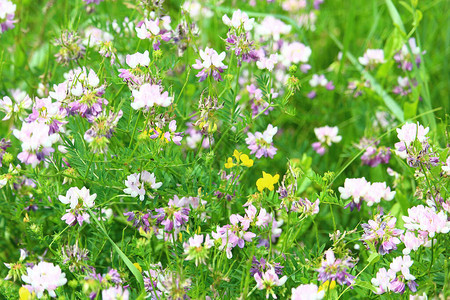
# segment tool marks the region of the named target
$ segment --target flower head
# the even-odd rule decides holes
[[[248,149],[251,150],[250,154],[255,154],[256,158],[261,158],[262,156],[267,157],[273,158],[278,149],[273,146],[273,136],[277,133],[278,129],[277,127],[273,127],[270,123],[267,128],[263,133],[259,132],[255,132],[255,134],[247,133],[247,137],[245,140],[248,146]]]
[[[208,76],[212,75],[216,81],[221,81],[222,79],[220,74],[226,69],[229,68],[221,62],[225,59],[226,54],[227,53],[223,52],[219,55],[214,49],[206,47],[205,50],[200,50],[199,53],[200,57],[203,61],[197,59],[195,64],[192,66],[194,69],[201,70],[196,76],[200,78],[199,81],[204,81]]]
[[[51,263],[45,262],[43,261],[32,267],[27,268],[27,274],[22,276],[22,280],[30,285],[26,286],[30,292],[35,292],[38,298],[42,298],[46,290],[51,297],[56,297],[55,291],[58,287],[66,284],[67,280],[65,277],[65,273],[62,272],[59,266],[56,266]]]
[[[256,182],[257,188],[259,192],[263,191],[266,187],[269,191],[273,191],[274,187],[275,184],[278,183],[279,179],[279,175],[277,174],[274,176],[263,171],[263,177],[258,179]]]

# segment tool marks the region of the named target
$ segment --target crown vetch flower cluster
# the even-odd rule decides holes
[[[62,272],[60,267],[44,261],[40,262],[32,267],[27,267],[27,274],[22,276],[22,280],[26,283],[25,288],[27,288],[31,294],[34,292],[39,299],[43,297],[46,290],[51,297],[56,297],[55,289],[66,284],[67,280],[64,273]]]
[[[13,25],[18,21],[14,20],[16,8],[16,4],[9,0],[0,0],[0,34],[4,33],[7,30],[12,29],[16,26]]]
[[[221,73],[229,67],[223,64],[223,60],[224,60],[227,53],[223,52],[219,54],[212,48],[207,47],[203,50],[200,50],[199,53],[201,60],[197,59],[195,64],[191,66],[197,70],[202,70],[195,76],[199,77],[199,82],[204,81],[208,76],[212,76],[216,81],[222,81]]]
[[[371,167],[375,167],[381,164],[388,164],[390,159],[390,148],[388,147],[379,146],[379,141],[374,142],[372,139],[362,138],[360,142],[357,146],[360,149],[366,149],[362,156],[361,155],[361,160],[363,165],[367,165]]]
[[[66,209],[66,214],[60,219],[65,221],[69,225],[74,226],[77,222],[81,226],[85,222],[90,223],[90,216],[86,208],[91,208],[95,205],[94,201],[98,195],[94,193],[95,194],[90,195],[90,190],[83,186],[80,190],[78,187],[71,187],[67,192],[65,196],[61,195],[59,196],[59,200],[64,204],[70,204],[70,209]]]
[[[364,177],[360,178],[346,178],[344,183],[344,187],[339,187],[339,191],[341,194],[341,198],[345,200],[347,199],[351,199],[351,202],[344,208],[350,207],[351,211],[355,208],[360,209],[362,201],[366,201],[368,206],[371,206],[376,203],[380,203],[382,199],[383,200],[390,201],[394,198],[396,192],[390,190],[390,187],[387,187],[385,182],[379,182],[371,183],[367,181]]]
[[[410,272],[410,268],[413,263],[409,255],[395,257],[390,265],[389,271],[384,268],[381,268],[376,275],[376,277],[371,280],[372,284],[377,288],[377,294],[382,294],[391,291],[395,293],[403,294],[407,285],[412,292],[417,292],[417,284],[415,281],[416,278]]]
[[[376,215],[373,220],[370,220],[366,223],[361,224],[361,226],[364,230],[361,240],[370,248],[368,244],[369,243],[373,244],[375,247],[378,246],[378,252],[382,255],[389,253],[397,249],[397,245],[401,243],[399,237],[403,232],[403,230],[397,229],[395,227],[397,220],[396,218],[389,215],[384,216]]]
[[[146,193],[152,200],[154,197],[148,190],[150,189],[157,190],[162,186],[162,182],[156,182],[156,178],[154,174],[147,171],[143,171],[140,173],[135,173],[128,176],[125,182],[125,186],[124,193],[128,194],[132,197],[136,197],[139,196],[139,198],[142,202],[144,200]],[[147,191],[146,190],[147,187]]]
[[[247,133],[247,137],[245,140],[248,146],[248,149],[251,150],[250,154],[255,154],[256,158],[260,159],[262,156],[267,157],[273,158],[277,152],[277,148],[273,147],[273,137],[278,132],[278,127],[274,127],[273,125],[269,124],[266,130],[262,133],[257,131],[254,134],[249,132]]]
[[[354,266],[353,258],[349,256],[342,259],[340,258],[336,258],[333,249],[328,249],[325,253],[325,255],[322,261],[321,267],[315,271],[319,272],[318,280],[324,283],[328,281],[330,282],[335,281],[340,285],[346,285],[350,286],[353,284],[355,276],[348,273]]]
[[[316,128],[315,127],[314,132],[316,136],[319,141],[312,144],[313,149],[318,153],[318,154],[323,155],[332,144],[333,143],[339,143],[342,139],[342,137],[338,135],[338,127],[333,127],[325,126],[323,127]]]

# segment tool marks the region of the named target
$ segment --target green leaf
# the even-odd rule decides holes
[[[112,245],[115,250],[127,266],[131,272],[132,272],[140,286],[141,292],[145,293],[145,287],[142,274],[141,274],[131,261],[122,251],[117,245],[110,237],[103,226],[102,225],[97,218],[97,216],[93,214],[91,208],[87,207],[88,210],[92,220],[96,223],[97,227],[97,229],[103,233],[107,238]]]
[[[405,35],[406,33],[405,28],[400,16],[395,6],[391,0],[385,0],[386,4],[388,8],[389,13],[394,24],[396,25],[402,30]]]

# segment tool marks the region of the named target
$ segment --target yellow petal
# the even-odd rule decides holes
[[[23,287],[22,286],[19,290],[19,299],[22,300],[27,300],[31,299],[31,294],[27,288]]]
[[[227,160],[227,163],[225,163],[225,168],[230,169],[228,168],[232,168],[235,164],[234,165],[233,160],[230,156]]]
[[[263,178],[259,178],[256,182],[257,187],[258,191],[260,191],[261,192],[265,187],[264,179]]]
[[[248,155],[244,154],[241,154],[240,158],[242,162],[243,165],[247,167],[252,167],[253,165],[253,160],[251,159],[249,159]]]
[[[238,163],[239,163],[241,154],[238,150],[234,150],[233,156],[236,158]]]

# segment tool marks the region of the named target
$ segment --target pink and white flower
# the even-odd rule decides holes
[[[59,266],[56,266],[51,263],[42,261],[32,267],[27,268],[27,274],[22,276],[23,281],[29,285],[24,286],[31,292],[34,292],[39,299],[43,297],[46,290],[51,297],[56,297],[55,290],[59,287],[65,285],[67,281],[65,273],[62,272]]]

